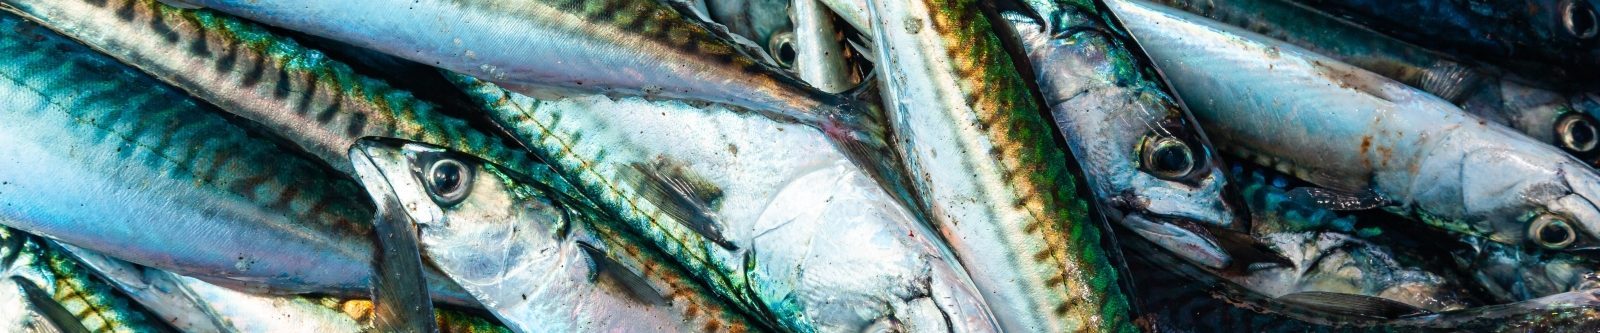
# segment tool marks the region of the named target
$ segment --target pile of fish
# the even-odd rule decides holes
[[[0,330],[8,332],[906,332],[1009,332],[1600,331],[1600,25],[1600,0],[362,0],[0,0]]]

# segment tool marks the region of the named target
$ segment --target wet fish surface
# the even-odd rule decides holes
[[[0,323],[8,331],[69,333],[82,332],[175,332],[172,328],[163,324],[159,319],[109,285],[93,276],[87,268],[62,250],[42,238],[5,227],[0,227],[0,282]]]

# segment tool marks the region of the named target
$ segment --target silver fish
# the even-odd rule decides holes
[[[462,77],[462,85],[489,107],[493,115],[582,190],[621,225],[646,238],[724,298],[777,327],[798,332],[859,330],[877,323],[922,327],[953,325],[958,332],[994,330],[992,316],[964,270],[930,230],[837,149],[829,145],[825,137],[798,124],[780,122],[721,105],[692,105],[679,101],[652,101],[641,98],[586,95],[541,100],[506,91],[485,82]]]
[[[1248,214],[1237,211],[1219,161],[1206,138],[1127,35],[1091,1],[1029,1],[1029,7],[1003,11],[1001,15],[1028,58],[1044,100],[1074,157],[1079,163],[1104,212],[1112,220],[1193,261],[1212,268],[1246,267],[1255,262],[1285,261],[1249,236]]]
[[[156,318],[120,293],[116,289],[97,279],[84,266],[62,250],[39,237],[0,226],[0,330],[11,332],[17,331],[65,333],[88,332],[171,332],[171,328],[164,325]]]
[[[1109,1],[1113,10],[1152,56],[1214,140],[1244,158],[1285,171],[1321,187],[1294,190],[1297,198],[1340,209],[1386,208],[1439,229],[1513,245],[1573,252],[1600,246],[1600,212],[1591,198],[1600,198],[1600,174],[1564,152],[1501,126],[1467,115],[1449,102],[1383,77],[1296,47],[1191,14],[1141,1]]]
[[[261,291],[325,293],[366,297],[373,251],[366,224],[372,213],[355,182],[271,138],[234,124],[216,110],[115,61],[11,14],[0,14],[0,55],[0,102],[6,106],[0,116],[13,130],[0,132],[0,154],[6,162],[0,168],[0,223],[140,264],[204,278],[215,283]],[[430,273],[435,298],[454,304],[472,305],[466,293],[435,272]]]
[[[906,176],[890,146],[880,113],[862,101],[820,91],[749,55],[724,32],[685,16],[680,2],[664,3],[654,0],[509,1],[461,1],[457,0],[324,2],[281,0],[169,0],[167,2],[203,6],[261,22],[321,36],[472,76],[527,94],[542,96],[574,91],[681,98],[727,104],[758,111],[777,120],[803,124],[827,134],[831,140],[903,202],[914,203]]]
[[[396,201],[407,219],[418,228],[423,255],[471,293],[492,313],[518,332],[624,331],[719,331],[740,332],[752,329],[742,316],[703,292],[655,252],[608,227],[597,216],[579,207],[566,206],[537,184],[480,159],[424,144],[391,140],[363,140],[350,150],[351,158],[375,201]]]
[[[794,0],[792,4],[792,17],[795,27],[789,38],[793,57],[793,68],[800,78],[824,91],[837,93],[851,88],[857,79],[846,62],[845,48],[840,31],[834,24],[833,15],[817,0]]]
[[[1128,303],[1119,285],[1114,248],[1103,247],[1100,238],[1105,224],[1078,192],[1079,180],[1067,167],[1068,155],[1057,143],[1057,130],[1046,121],[1024,78],[994,32],[994,25],[983,13],[977,0],[870,0],[875,66],[900,152],[906,160],[919,196],[925,199],[937,230],[961,260],[1006,331],[1126,331],[1134,329]]]

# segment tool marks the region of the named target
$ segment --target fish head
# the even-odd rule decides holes
[[[524,177],[479,158],[428,144],[391,139],[367,138],[360,141],[350,149],[349,156],[358,174],[375,201],[390,200],[397,203],[417,227],[424,257],[450,272],[450,266],[469,267],[476,261],[499,261],[503,264],[518,262],[485,254],[485,249],[503,249],[499,254],[516,255],[530,249],[557,247],[567,231],[567,211],[544,195],[545,191],[528,185]],[[487,274],[500,270],[475,270]],[[472,277],[455,276],[460,279]]]
[[[1461,172],[1463,188],[1461,194],[1468,223],[1461,225],[1443,224],[1446,228],[1484,236],[1495,242],[1526,245],[1528,249],[1582,254],[1586,257],[1600,257],[1600,223],[1600,174],[1585,164],[1548,146],[1530,146],[1523,149],[1479,149],[1468,154]],[[1472,224],[1471,220],[1485,222]]]

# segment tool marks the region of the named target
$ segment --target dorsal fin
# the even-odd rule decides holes
[[[31,281],[18,276],[11,276],[10,281],[18,287],[22,293],[23,298],[32,310],[30,315],[38,326],[32,327],[38,331],[45,332],[74,333],[87,333],[91,332],[71,312],[58,303]]]
[[[1412,315],[1427,314],[1428,311],[1400,302],[1384,298],[1360,295],[1328,292],[1309,291],[1285,295],[1275,298],[1279,301],[1288,304],[1305,307],[1335,314],[1357,316],[1384,319],[1393,319]]]
[[[634,300],[642,304],[657,306],[665,305],[669,302],[662,294],[649,284],[643,276],[629,269],[611,257],[603,251],[583,241],[578,241],[578,246],[590,261],[591,269],[590,281],[598,284],[609,285],[624,293]]]
[[[631,183],[645,199],[653,203],[665,213],[709,240],[730,251],[739,249],[724,236],[720,218],[714,211],[714,206],[719,203],[723,195],[720,189],[713,184],[689,172],[687,168],[662,160],[652,164],[632,163],[630,168],[624,170],[626,180]]]

